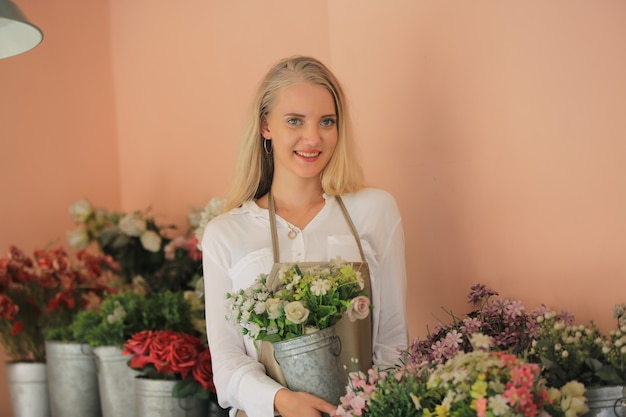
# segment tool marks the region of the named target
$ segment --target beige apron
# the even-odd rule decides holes
[[[370,314],[366,319],[350,322],[346,314],[336,325],[336,330],[341,342],[341,350],[340,357],[342,364],[346,367],[348,372],[356,370],[352,362],[353,358],[358,360],[358,369],[365,371],[372,367],[372,319]],[[279,284],[278,273],[282,266],[297,264],[302,267],[330,264],[330,262],[298,262],[280,263],[275,210],[273,198],[270,191],[268,198],[269,206],[269,216],[272,240],[274,264],[268,278],[267,285],[271,288],[275,288]],[[365,284],[364,288],[371,301],[371,286],[369,270],[358,233],[346,208],[340,196],[334,197],[340,206],[357,244],[362,262],[349,262],[356,270],[361,272]],[[287,386],[279,365],[275,360],[273,344],[269,342],[261,341],[259,351],[259,361],[265,366],[267,375],[274,379],[282,385]],[[242,410],[238,410],[235,417],[245,417],[246,413]]]

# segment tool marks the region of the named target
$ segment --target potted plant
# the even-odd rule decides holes
[[[291,389],[308,392],[335,403],[344,390],[345,378],[339,352],[338,340],[334,327],[346,312],[351,322],[368,317],[371,306],[361,273],[339,258],[326,265],[307,265],[289,264],[277,273],[276,284],[268,283],[268,276],[262,273],[251,287],[226,295],[230,309],[228,319],[242,328],[242,333],[257,341],[269,342],[273,344],[275,355],[287,385]],[[309,350],[306,358],[326,366],[310,366],[309,362],[303,364],[301,356],[294,357],[292,352],[299,352],[305,346],[320,346]],[[297,371],[304,368],[308,370],[306,379]]]
[[[466,350],[458,350],[443,362],[407,362],[397,368],[385,370],[371,369],[365,373],[358,371],[351,373],[349,383],[336,413],[341,416],[388,417],[474,416],[479,417],[496,416],[505,417],[549,415],[553,417],[575,417],[587,413],[584,385],[576,381],[570,381],[559,389],[548,385],[541,377],[541,370],[538,364],[526,362],[521,356],[500,350],[491,350],[495,338],[479,333],[468,334],[470,343]]]
[[[47,359],[46,342],[46,332],[55,333],[50,329],[60,329],[68,325],[74,315],[97,302],[100,297],[112,291],[108,284],[109,277],[105,271],[116,266],[107,256],[93,255],[81,250],[74,259],[62,248],[35,251],[32,257],[27,256],[19,248],[12,246],[7,256],[0,259],[0,338],[11,360],[9,367],[9,377],[13,378],[14,368],[23,367],[25,362],[29,364],[29,368],[41,369],[46,378],[40,378],[43,382],[53,377],[45,363]],[[45,397],[47,402],[47,389],[45,389]]]
[[[129,367],[140,372],[135,381],[136,415],[167,416],[207,416],[210,397],[215,399],[215,388],[212,377],[212,367],[210,351],[206,345],[200,338],[184,332],[169,330],[144,330],[133,335],[124,346],[123,354],[130,355]]]
[[[92,347],[99,366],[98,378],[101,398],[106,399],[102,404],[103,417],[112,416],[121,417],[134,415],[134,378],[137,372],[133,372],[125,365],[128,359],[121,354],[122,347],[133,334],[148,329],[176,329],[190,333],[194,333],[191,305],[182,292],[165,291],[146,294],[128,291],[111,295],[103,300],[99,311],[86,311],[78,314],[71,326],[72,333],[77,340],[83,340]]]

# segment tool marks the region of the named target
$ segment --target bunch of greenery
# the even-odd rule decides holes
[[[79,314],[71,325],[71,331],[74,340],[82,343],[86,343],[93,347],[104,346],[116,346],[121,348],[134,334],[144,330],[175,330],[186,333],[194,334],[191,305],[185,298],[183,293],[166,291],[144,295],[129,291],[109,296],[102,303],[100,311],[86,311]]]

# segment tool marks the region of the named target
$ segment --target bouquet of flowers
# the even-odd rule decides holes
[[[508,350],[516,354],[523,354],[529,350],[538,330],[538,326],[534,314],[527,312],[519,300],[513,300],[506,298],[498,298],[492,300],[498,293],[481,284],[472,286],[467,296],[468,301],[475,309],[460,318],[449,312],[448,313],[452,318],[451,322],[438,325],[435,332],[429,334],[425,340],[414,339],[410,347],[405,353],[413,363],[419,363],[423,361],[442,363],[453,357],[459,352],[472,351],[470,337],[475,333],[479,332],[493,338],[493,350]]]
[[[571,379],[576,378],[587,386],[617,385],[625,383],[626,361],[626,326],[623,320],[624,310],[619,304],[614,311],[614,315],[618,322],[618,329],[612,331],[608,336],[601,333],[596,325],[592,322],[586,325],[580,324],[574,324],[574,315],[568,312],[563,312],[559,314],[544,307],[536,311],[536,319],[539,326],[539,330],[530,350],[528,359],[542,364],[544,369],[544,375],[553,386],[561,386]]]
[[[122,353],[128,355],[132,355],[128,365],[133,369],[139,370],[143,378],[174,380],[178,381],[175,386],[172,395],[178,398],[193,396],[202,399],[209,399],[215,392],[210,351],[206,345],[198,338],[188,334],[169,330],[144,330],[133,335],[125,344]]]
[[[252,286],[226,295],[230,312],[227,318],[233,323],[241,325],[243,333],[256,340],[275,342],[289,339],[330,327],[338,322],[345,312],[351,321],[366,318],[371,307],[369,299],[365,294],[363,276],[349,264],[339,258],[331,261],[330,267],[314,266],[301,268],[297,263],[285,267],[278,272],[279,284],[276,288],[270,288],[267,282],[268,276],[262,273]]]
[[[45,362],[44,332],[52,328],[59,329],[67,328],[75,315],[81,311],[96,307],[101,297],[114,291],[108,284],[109,277],[104,269],[114,270],[117,266],[110,257],[92,255],[83,251],[78,252],[74,262],[62,248],[47,250],[35,250],[33,258],[26,256],[18,247],[11,247],[7,256],[0,259],[0,337],[10,357],[15,361],[26,361]]]
[[[158,270],[164,262],[165,258],[164,247],[169,243],[170,239],[166,237],[164,231],[173,226],[163,227],[157,225],[153,217],[147,212],[136,211],[131,213],[110,212],[100,208],[94,208],[89,201],[84,199],[74,202],[70,207],[70,213],[72,217],[78,224],[77,228],[68,232],[68,243],[72,248],[79,249],[87,248],[92,242],[96,242],[102,252],[113,257],[120,265],[120,273],[128,284],[138,276],[144,278]]]
[[[585,387],[578,382],[571,381],[560,389],[550,387],[540,378],[541,370],[537,364],[527,362],[515,355],[502,351],[490,351],[493,338],[476,332],[469,337],[473,350],[466,352],[458,352],[446,361],[435,365],[428,363],[408,364],[398,369],[383,371],[370,370],[367,375],[362,373],[353,376],[336,414],[346,416],[381,417],[426,417],[439,416],[480,417],[491,416],[514,417],[520,416],[533,417],[545,412],[555,417],[576,417],[589,411],[584,397]]]

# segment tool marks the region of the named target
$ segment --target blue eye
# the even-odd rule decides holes
[[[291,118],[286,120],[289,125],[296,125],[301,124],[301,121],[299,119],[295,118]]]
[[[321,121],[320,125],[324,127],[328,127],[332,126],[336,124],[336,120],[331,118],[327,119],[325,119]]]

